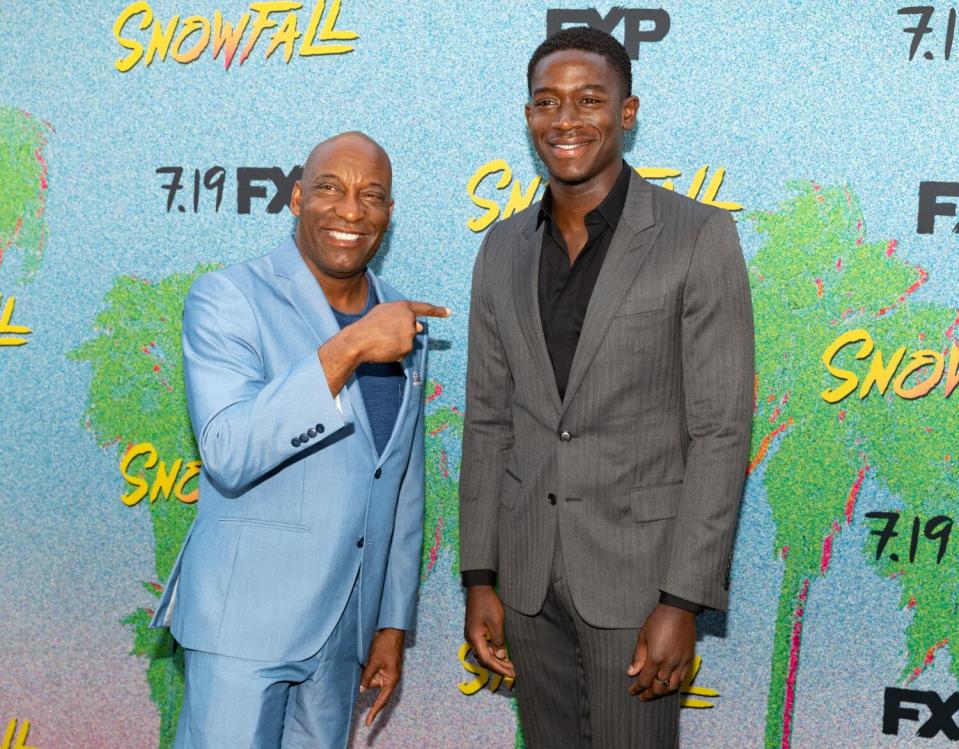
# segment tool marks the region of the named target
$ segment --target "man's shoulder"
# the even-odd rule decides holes
[[[525,209],[496,222],[488,229],[483,241],[481,255],[487,268],[502,267],[510,267],[506,260],[525,245],[520,241],[536,232],[540,202],[538,201]]]
[[[699,227],[711,216],[721,211],[721,209],[698,201],[676,192],[648,182],[648,186],[651,191],[654,217],[657,223],[679,222]]]
[[[527,235],[535,231],[541,205],[541,201],[536,201],[527,207],[513,214],[494,223],[489,230],[489,236],[505,240],[522,235]]]
[[[190,290],[191,294],[205,293],[232,294],[240,293],[248,297],[254,294],[257,286],[264,284],[270,284],[274,275],[272,252],[220,268],[209,271],[199,276],[193,283]]]

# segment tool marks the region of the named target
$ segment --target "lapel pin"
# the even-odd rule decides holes
[[[421,387],[422,383],[421,377],[418,371],[413,371],[412,376],[412,384],[416,387]]]

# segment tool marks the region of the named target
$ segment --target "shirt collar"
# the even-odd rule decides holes
[[[623,160],[621,170],[616,182],[610,191],[600,204],[586,215],[587,222],[594,217],[600,217],[615,231],[622,214],[625,205],[630,179],[630,166]],[[544,220],[552,221],[552,195],[548,185],[541,202],[537,220],[537,228],[541,225]]]

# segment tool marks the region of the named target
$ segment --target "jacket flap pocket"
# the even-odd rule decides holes
[[[626,299],[616,311],[616,317],[621,317],[639,314],[658,310],[663,308],[665,303],[665,295],[630,299]]]
[[[500,491],[501,503],[508,508],[511,509],[515,506],[522,489],[522,480],[516,473],[514,467],[508,462],[504,472]]]
[[[676,516],[682,492],[683,482],[674,482],[672,483],[646,487],[638,487],[629,491],[631,515],[633,521],[641,522],[672,518]]]
[[[522,477],[519,472],[516,462],[511,455],[507,460],[504,469],[506,474],[508,474],[518,482],[522,482]]]
[[[309,526],[302,524],[268,520],[264,519],[235,516],[227,516],[216,519],[221,523],[233,523],[260,527],[292,532],[310,532]]]

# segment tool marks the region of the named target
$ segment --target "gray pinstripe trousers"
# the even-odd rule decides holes
[[[632,680],[626,673],[634,651],[638,629],[602,629],[591,626],[579,616],[570,597],[563,569],[562,553],[557,532],[550,584],[543,608],[536,615],[528,616],[506,607],[505,625],[510,655],[516,670],[516,694],[525,740],[529,749],[673,749],[678,746],[679,697],[676,693],[647,703],[627,693]]]

